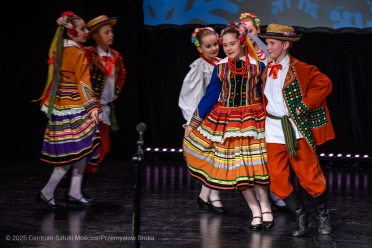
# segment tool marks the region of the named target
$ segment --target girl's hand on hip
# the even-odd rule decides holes
[[[187,125],[186,127],[185,125],[185,130],[184,137],[190,136],[189,135],[193,129],[191,126]]]
[[[95,122],[97,125],[99,121],[98,118],[98,110],[95,110],[91,112],[91,116]]]

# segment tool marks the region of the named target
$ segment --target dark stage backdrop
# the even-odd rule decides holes
[[[115,27],[115,43],[113,47],[123,55],[127,72],[127,80],[116,106],[120,130],[112,136],[112,150],[107,158],[120,159],[128,159],[137,151],[136,143],[138,136],[136,125],[140,122],[144,122],[147,128],[144,134],[145,147],[182,147],[183,130],[182,125],[184,121],[178,105],[178,99],[183,80],[189,69],[189,64],[199,56],[195,48],[190,41],[190,34],[198,24],[178,25],[143,26],[142,1],[121,1],[119,6],[117,2],[96,0],[86,1],[45,1],[20,3],[16,1],[9,2],[1,8],[5,13],[0,42],[2,48],[1,71],[1,124],[2,158],[39,158],[46,119],[38,104],[30,101],[39,98],[46,82],[48,51],[51,40],[57,27],[55,21],[63,11],[70,10],[82,15],[86,21],[101,14],[118,17],[118,22]],[[296,31],[305,35],[295,45],[290,53],[299,59],[317,66],[333,80],[333,93],[327,98],[337,138],[320,147],[319,150],[329,152],[371,153],[372,127],[372,86],[371,81],[372,29],[311,29],[296,27]],[[219,32],[224,25],[214,25]],[[225,57],[221,48],[220,57]],[[266,27],[262,26],[264,32]]]

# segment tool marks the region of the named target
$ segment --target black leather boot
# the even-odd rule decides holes
[[[303,202],[297,195],[294,190],[290,195],[283,199],[290,211],[294,213],[297,217],[297,220],[295,228],[292,232],[292,236],[300,236],[304,234],[305,234],[307,228],[310,226],[311,222],[311,218],[307,211],[307,210]]]
[[[316,217],[318,219],[319,223],[318,230],[319,234],[326,234],[324,235],[330,234],[332,230],[331,228],[330,221],[329,210],[327,206],[327,199],[325,191],[323,194],[317,197],[310,197],[312,203],[315,211]]]

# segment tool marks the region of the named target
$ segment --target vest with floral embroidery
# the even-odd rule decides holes
[[[315,149],[314,141],[311,130],[315,128],[319,128],[328,124],[325,107],[323,106],[319,108],[311,110],[304,105],[302,101],[303,95],[299,82],[298,76],[295,69],[294,65],[291,65],[286,76],[284,85],[283,90],[283,95],[292,119],[297,127],[312,149]],[[306,110],[306,114],[297,115],[296,110],[299,106],[300,107]]]

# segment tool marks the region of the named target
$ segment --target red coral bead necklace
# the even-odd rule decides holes
[[[247,52],[246,54],[245,52],[245,62],[244,66],[240,68],[236,68],[236,67],[233,61],[229,57],[228,60],[228,67],[230,71],[234,74],[242,75],[247,73],[250,63]]]

